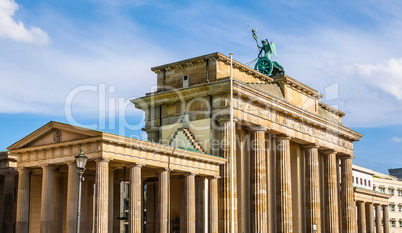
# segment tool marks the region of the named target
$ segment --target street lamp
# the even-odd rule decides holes
[[[83,174],[85,170],[85,166],[89,157],[85,156],[83,148],[81,146],[80,153],[75,157],[77,168],[77,172],[79,175],[79,184],[78,197],[77,216],[77,223],[76,232],[79,233],[80,229],[80,217],[81,199],[81,190],[82,182],[84,181]]]
[[[313,231],[316,232],[317,230],[317,225],[314,221],[313,226]]]

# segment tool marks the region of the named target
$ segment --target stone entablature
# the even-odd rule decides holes
[[[388,205],[389,203],[389,198],[391,198],[391,195],[371,190],[358,187],[354,187],[355,202],[356,201],[362,201],[368,203],[378,204],[383,205]]]
[[[0,171],[4,169],[11,168],[15,168],[16,166],[16,162],[17,156],[13,154],[11,154],[7,151],[4,151],[0,152]]]
[[[353,155],[353,141],[358,141],[363,136],[344,126],[339,122],[334,122],[323,117],[305,110],[285,101],[261,92],[241,82],[235,80],[234,85],[234,112],[235,116],[238,120],[247,122],[253,125],[261,125],[279,133],[288,134],[296,139],[300,139],[306,143],[315,143],[326,148],[330,148],[343,153]],[[184,101],[180,102],[176,92],[156,93],[153,95],[133,100],[137,108],[145,109],[146,115],[146,129],[160,126],[160,118],[163,122],[162,126],[176,123],[180,123],[180,119],[184,113],[189,113],[194,115],[193,119],[204,118],[208,118],[212,115],[215,118],[222,116],[228,115],[228,109],[230,100],[227,92],[229,84],[229,80],[223,80],[216,83],[207,85],[206,84],[186,89],[180,90]],[[183,111],[188,103],[194,99],[199,97],[203,97],[212,95],[212,114],[208,114],[209,108],[203,109],[198,109],[199,112],[195,111]],[[162,117],[151,117],[150,109],[155,108],[162,103]],[[170,108],[174,111],[166,110]],[[153,100],[154,105],[150,104]],[[331,109],[332,113],[336,110]],[[343,115],[339,111],[338,114]]]
[[[18,168],[29,167],[39,167],[50,164],[58,165],[76,161],[74,157],[82,146],[89,160],[95,160],[100,158],[122,163],[126,163],[141,164],[145,166],[157,167],[209,176],[219,176],[219,166],[225,163],[226,159],[210,155],[185,150],[149,142],[138,140],[103,132],[81,128],[56,122],[51,122],[8,148],[12,154],[16,155],[18,164]],[[26,147],[26,145],[32,144],[39,139],[42,141],[48,137],[52,137],[57,129],[62,135],[70,133],[76,134],[79,139],[66,141],[62,138],[60,142],[47,144],[38,144]],[[84,135],[89,138],[84,138]]]
[[[234,100],[235,117],[239,120],[243,120],[252,124],[260,125],[284,134],[290,135],[296,139],[300,139],[311,143],[315,143],[324,147],[334,149],[339,152],[343,152],[349,154],[353,154],[353,141],[359,141],[362,135],[340,124],[333,122],[304,110],[286,102],[275,98],[266,94],[257,91],[239,82],[235,82],[235,86],[234,91],[237,96]]]
[[[275,75],[277,76],[273,76],[274,81],[283,85],[287,85],[290,88],[311,97],[318,100],[319,99],[323,97],[323,95],[319,93],[318,92],[318,91],[294,79],[286,75]]]

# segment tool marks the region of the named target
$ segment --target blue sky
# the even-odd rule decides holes
[[[360,142],[355,143],[355,163],[385,173],[388,168],[402,167],[402,47],[400,42],[402,38],[402,2],[377,0],[335,1],[224,1],[218,1],[90,0],[0,0],[0,79],[2,86],[0,93],[0,150],[4,150],[10,145],[51,120],[73,123],[118,133],[123,131],[126,136],[137,135],[141,138],[142,114],[129,104],[129,100],[152,90],[156,75],[150,71],[151,67],[178,60],[215,52],[226,54],[233,52],[235,60],[244,63],[254,60],[258,52],[250,32],[249,25],[258,29],[259,39],[267,38],[275,42],[279,56],[278,61],[285,68],[288,75],[320,91],[324,96],[323,101],[340,109],[346,113],[343,124],[365,135]],[[112,105],[100,106],[102,100],[106,100]]]

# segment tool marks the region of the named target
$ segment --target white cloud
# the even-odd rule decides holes
[[[339,109],[346,113],[342,123],[350,127],[364,127],[402,124],[402,94],[396,90],[402,90],[400,67],[402,63],[400,42],[401,34],[398,23],[390,22],[385,27],[377,29],[375,34],[360,28],[352,28],[348,25],[339,25],[336,29],[323,24],[319,27],[310,25],[304,30],[285,30],[266,24],[255,15],[247,14],[242,10],[219,4],[205,2],[183,7],[165,3],[158,5],[164,13],[161,22],[151,24],[143,23],[149,18],[139,19],[142,15],[133,15],[127,16],[125,12],[117,17],[106,16],[105,20],[87,21],[66,18],[51,9],[44,9],[39,16],[52,36],[52,44],[39,49],[14,47],[1,50],[0,57],[0,79],[7,88],[0,92],[0,112],[23,112],[53,114],[63,114],[64,99],[71,90],[80,85],[97,85],[102,82],[116,87],[117,91],[112,97],[128,98],[143,95],[150,90],[150,86],[156,84],[156,76],[149,69],[150,67],[217,51],[226,54],[234,51],[236,60],[245,63],[256,58],[258,51],[247,24],[257,27],[260,39],[274,40],[279,54],[278,62],[284,66],[288,75],[318,90],[323,90],[330,85],[338,82],[339,96],[326,96],[330,105],[339,105]],[[98,110],[96,93],[88,93],[77,96],[73,104],[77,111],[88,117],[96,116]],[[112,6],[105,7],[107,0],[90,0],[106,11],[116,12]],[[15,6],[1,14],[11,17],[18,7],[12,0],[6,0],[9,6]],[[124,1],[117,1],[118,9],[127,10]],[[141,5],[144,1],[128,1],[132,6]],[[192,27],[182,22],[183,18],[191,19]]]
[[[16,22],[13,18],[15,12],[19,9],[19,5],[13,0],[0,0],[0,37],[9,38],[18,41],[26,42],[27,43],[31,43],[44,44],[48,42],[49,38],[47,33],[41,29],[37,27],[32,27],[28,30],[21,21]]]
[[[402,143],[402,137],[397,137],[395,136],[391,139],[395,142],[398,143]]]
[[[356,64],[356,68],[358,73],[362,76],[369,82],[376,86],[380,87],[384,91],[391,94],[399,100],[402,100],[402,58],[391,58],[387,60],[380,63],[372,64]]]

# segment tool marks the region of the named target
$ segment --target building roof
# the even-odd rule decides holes
[[[353,171],[354,170],[359,171],[370,175],[374,175],[375,172],[373,170],[359,166],[358,166],[354,164],[352,166]]]
[[[247,83],[245,84],[255,89],[265,93],[273,96],[280,99],[284,99],[284,96],[282,91],[278,83]]]

